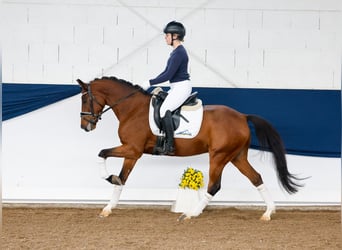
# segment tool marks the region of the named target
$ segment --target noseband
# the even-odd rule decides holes
[[[139,90],[134,91],[126,96],[123,97],[118,99],[118,100],[108,107],[99,113],[97,114],[94,113],[94,102],[101,106],[103,105],[99,103],[94,95],[92,94],[91,90],[91,86],[89,83],[88,87],[87,92],[85,92],[81,95],[83,96],[87,94],[89,94],[88,95],[90,99],[90,112],[80,112],[80,114],[81,118],[85,116],[90,116],[94,119],[88,119],[84,118],[85,120],[94,125],[96,124],[98,120],[102,120],[101,119],[102,114],[103,114],[117,105],[121,102],[137,93]]]
[[[81,118],[85,116],[90,116],[93,118],[91,119],[84,118],[85,120],[93,125],[95,125],[99,119],[100,121],[101,119],[101,117],[104,112],[100,112],[99,114],[95,114],[94,111],[94,100],[98,105],[102,106],[93,95],[91,91],[91,88],[89,83],[88,88],[88,90],[82,94],[82,97],[87,94],[89,94],[88,95],[90,99],[90,112],[81,112],[80,114]]]

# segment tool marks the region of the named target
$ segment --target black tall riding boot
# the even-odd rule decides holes
[[[164,145],[163,152],[164,150],[163,154],[166,154],[173,155],[175,150],[174,147],[174,128],[172,119],[172,115],[170,110],[168,110],[165,114],[161,121],[162,122],[162,126],[165,133],[166,141]]]

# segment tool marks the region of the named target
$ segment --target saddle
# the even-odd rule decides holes
[[[185,117],[181,114],[181,110],[184,109],[191,110],[191,108],[197,106],[199,103],[197,99],[197,92],[194,92],[186,99],[182,105],[172,112],[172,118],[174,130],[177,130],[180,124],[180,118],[184,119],[184,121],[189,122],[186,117]],[[153,93],[152,105],[154,109],[153,113],[155,124],[156,122],[157,127],[161,130],[161,125],[160,108],[166,97],[167,97],[168,93],[162,90],[162,88],[158,87],[157,88],[153,90],[152,95]]]

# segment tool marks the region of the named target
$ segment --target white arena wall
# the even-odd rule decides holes
[[[87,81],[103,75],[113,75],[136,83],[153,77],[163,69],[170,50],[165,44],[161,30],[169,20],[181,20],[187,28],[185,45],[189,52],[191,77],[195,86],[218,87],[314,89],[341,89],[341,4],[339,0],[237,1],[177,1],[73,0],[69,1],[3,0],[1,5],[2,31],[6,36],[2,37],[2,81],[8,83],[29,83],[74,84],[77,78]],[[111,112],[106,113],[95,131],[87,133],[80,129],[80,97],[79,95],[2,123],[2,202],[26,203],[35,202],[70,203],[105,203],[112,193],[111,185],[100,178],[96,161],[99,150],[119,144],[117,133],[117,121]],[[335,205],[341,202],[341,163],[339,158],[324,158],[287,155],[290,171],[302,177],[311,176],[297,195],[288,195],[279,188],[270,156],[250,149],[250,161],[262,175],[277,204],[304,205],[318,204]],[[178,181],[185,168],[189,166],[202,170],[207,178],[208,168],[208,156],[204,155],[183,158],[173,157],[143,156],[134,169],[122,193],[121,202],[134,203],[169,203],[176,199]],[[233,166],[227,165],[222,180],[222,189],[213,200],[213,204],[258,204],[261,200],[257,191]],[[109,159],[108,166],[116,175],[120,171],[122,159]]]
[[[47,0],[2,0],[2,34],[3,62],[2,69],[4,82],[40,83],[75,83],[77,78],[87,81],[102,75],[114,75],[136,83],[149,79],[162,71],[170,50],[165,44],[162,30],[166,23],[172,20],[182,21],[188,30],[184,43],[190,55],[190,64],[191,78],[194,84],[200,86],[213,86],[270,88],[341,89],[341,0],[245,0],[241,1],[225,0],[181,0],[177,1],[159,0],[136,1],[132,0]]]

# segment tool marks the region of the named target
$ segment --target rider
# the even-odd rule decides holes
[[[157,149],[160,154],[174,154],[174,130],[171,113],[180,106],[190,96],[192,89],[190,82],[190,76],[188,72],[188,55],[182,43],[185,35],[185,29],[182,23],[174,21],[167,23],[164,29],[166,43],[174,48],[173,49],[167,62],[165,70],[156,77],[142,84],[144,89],[148,89],[152,85],[153,85],[169,81],[170,85],[170,89],[167,96],[160,109],[160,117],[162,117],[161,123],[166,137],[166,141],[163,148]]]

